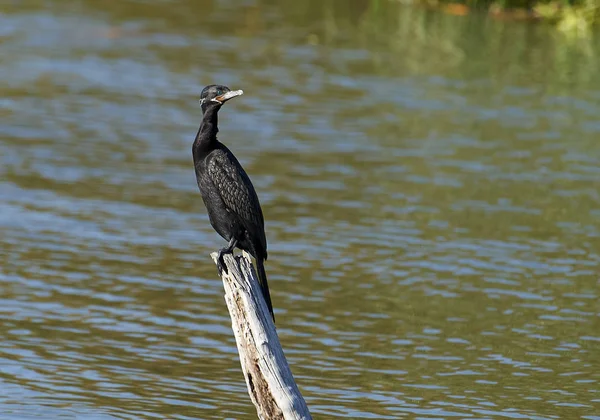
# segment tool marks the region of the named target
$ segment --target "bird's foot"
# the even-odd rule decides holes
[[[233,250],[228,247],[226,247],[219,250],[218,257],[217,262],[218,260],[218,268],[220,273],[223,271],[228,274],[228,270],[223,258],[225,254],[228,254],[233,253]]]

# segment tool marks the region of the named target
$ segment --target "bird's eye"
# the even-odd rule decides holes
[[[217,95],[219,96],[223,94],[223,90],[220,88],[218,89],[217,90]]]

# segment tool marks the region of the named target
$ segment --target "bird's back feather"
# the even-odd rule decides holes
[[[228,211],[237,217],[248,233],[255,237],[258,242],[254,244],[257,252],[260,252],[262,257],[266,259],[267,253],[267,246],[264,228],[264,220],[257,194],[248,176],[236,158],[222,143],[220,148],[212,152],[207,163],[207,171],[209,176],[216,188]]]

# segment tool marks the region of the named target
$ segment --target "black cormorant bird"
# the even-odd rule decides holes
[[[212,225],[216,232],[229,242],[227,247],[220,249],[219,254],[220,269],[226,269],[223,259],[224,254],[233,252],[235,247],[248,252],[255,258],[262,292],[270,313],[274,320],[273,310],[263,261],[267,260],[267,247],[262,210],[256,193],[250,179],[232,152],[223,144],[217,140],[218,124],[218,113],[225,102],[243,94],[243,90],[231,91],[227,86],[217,85],[209,85],[203,89],[200,100],[203,116],[199,129],[192,147],[193,157],[197,182]]]

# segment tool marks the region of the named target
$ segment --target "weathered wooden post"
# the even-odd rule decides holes
[[[257,410],[259,418],[263,420],[280,419],[312,419],[307,406],[296,384],[280,344],[273,321],[269,313],[251,262],[250,256],[244,251],[243,256],[225,255],[224,260],[228,272],[220,272],[224,286],[226,302],[231,318],[242,369],[247,385],[249,395]],[[211,256],[217,264],[218,254],[212,253]]]

